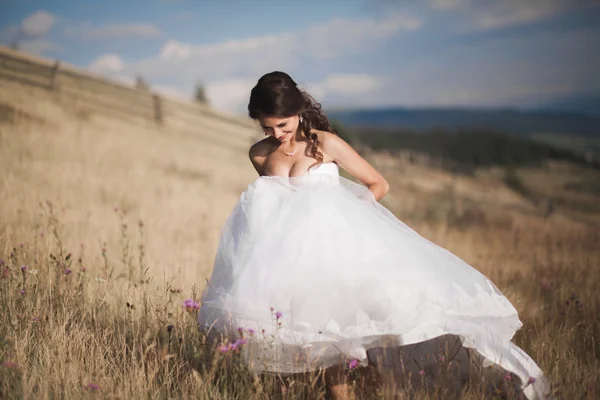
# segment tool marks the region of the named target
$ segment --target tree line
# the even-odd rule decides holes
[[[332,126],[341,137],[351,144],[365,146],[373,150],[386,150],[390,151],[409,150],[420,153],[428,154],[432,157],[467,166],[477,167],[496,166],[513,166],[538,165],[546,160],[555,160],[568,161],[600,168],[600,163],[586,160],[584,156],[568,149],[559,148],[542,142],[535,141],[525,137],[499,132],[484,128],[460,128],[452,130],[440,128],[417,132],[401,128],[394,129],[390,128],[365,127],[357,128],[346,127],[337,121],[333,121]]]

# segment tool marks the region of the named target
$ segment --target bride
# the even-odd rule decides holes
[[[337,371],[358,365],[368,366],[373,350],[392,347],[405,348],[450,335],[458,338],[461,347],[475,351],[484,361],[484,365],[495,365],[516,377],[525,396],[530,399],[547,397],[548,384],[541,370],[531,358],[510,340],[522,325],[515,308],[490,280],[456,256],[417,234],[378,202],[388,192],[389,186],[380,173],[331,130],[330,124],[315,100],[299,88],[289,75],[276,71],[262,76],[251,92],[248,108],[250,117],[259,122],[267,137],[251,146],[249,157],[259,176],[242,195],[222,229],[211,279],[204,290],[198,320],[202,328],[237,341],[250,370],[261,372],[294,373],[318,370]],[[326,373],[333,397],[340,399],[349,395],[347,386]],[[338,175],[341,167],[363,184],[355,183]],[[419,372],[423,375],[427,372],[423,365]]]

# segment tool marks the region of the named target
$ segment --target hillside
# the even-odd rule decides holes
[[[600,97],[586,96],[588,97],[576,96],[563,98],[550,101],[538,107],[537,110],[543,112],[565,112],[576,113],[600,116]]]
[[[198,112],[197,118],[192,115],[195,105],[171,100],[173,104],[178,104],[180,116],[158,126],[151,118],[137,117],[134,112],[116,112],[86,95],[86,83],[99,92],[96,96],[118,104],[122,89],[87,80],[64,82],[60,92],[11,78],[0,68],[0,203],[0,247],[4,248],[17,242],[45,244],[53,229],[48,225],[47,202],[53,203],[65,248],[74,253],[84,252],[89,264],[104,264],[102,248],[109,249],[107,258],[116,265],[132,263],[138,270],[140,244],[144,245],[144,262],[149,267],[148,276],[161,280],[174,278],[173,284],[189,287],[193,284],[202,286],[211,269],[220,227],[242,191],[256,176],[247,159],[247,149],[258,131],[254,126],[225,121],[217,111],[214,118]],[[123,260],[121,217],[127,224],[127,260]],[[68,84],[81,92],[65,94],[69,89]],[[140,238],[139,221],[143,223],[144,237]]]

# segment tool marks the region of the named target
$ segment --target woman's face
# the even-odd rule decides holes
[[[294,137],[299,125],[299,116],[295,115],[295,116],[286,117],[282,118],[278,117],[261,117],[259,120],[261,126],[265,134],[272,136],[282,143],[289,142]]]

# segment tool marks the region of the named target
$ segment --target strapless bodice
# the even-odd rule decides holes
[[[301,187],[311,187],[316,184],[338,185],[340,177],[338,165],[332,162],[318,164],[311,168],[306,172],[299,176],[288,177],[264,175],[258,178],[256,182],[280,185],[287,188],[291,188],[294,190]]]
[[[305,175],[311,176],[320,175],[331,175],[335,177],[339,177],[339,169],[338,165],[332,162],[322,163],[314,167],[309,169]]]

